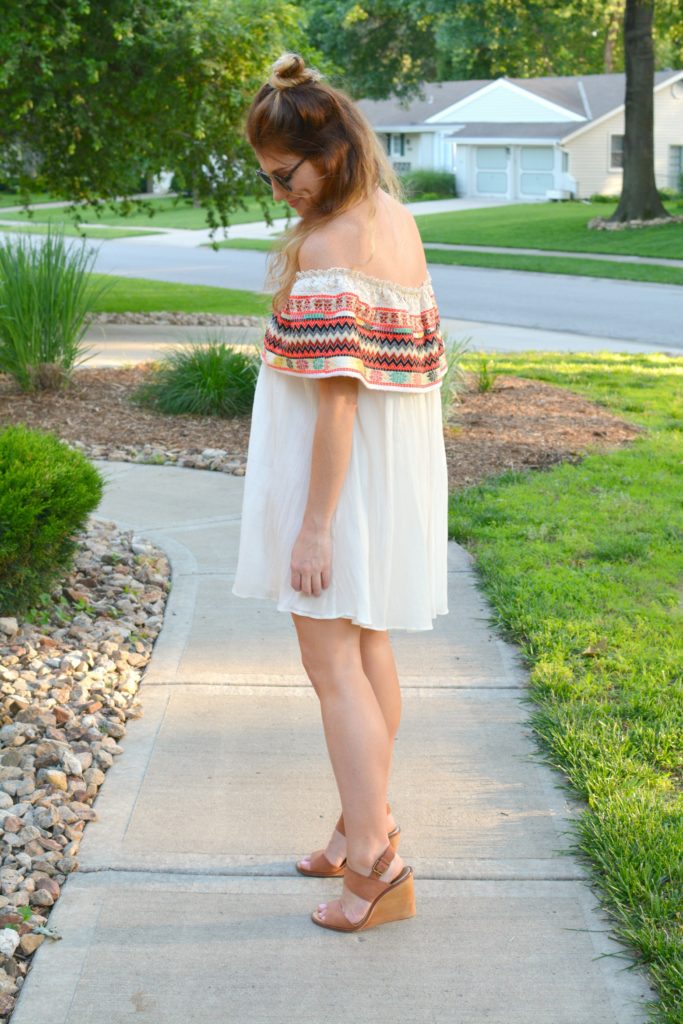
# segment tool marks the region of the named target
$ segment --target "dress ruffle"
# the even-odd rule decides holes
[[[288,300],[282,310],[271,315],[265,334],[261,355],[262,361],[277,370],[311,379],[340,375],[358,377],[368,388],[405,392],[425,392],[439,387],[448,367],[438,312],[430,274],[420,286],[403,286],[344,266],[297,272]]]

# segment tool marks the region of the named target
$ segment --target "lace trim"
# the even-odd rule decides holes
[[[407,286],[389,280],[376,277],[359,270],[346,267],[337,266],[321,269],[312,269],[295,272],[295,281],[305,277],[320,278],[324,279],[331,275],[342,273],[361,279],[378,288],[383,288],[404,293],[418,295],[427,290],[432,284],[431,276],[428,270],[425,280],[419,286]]]

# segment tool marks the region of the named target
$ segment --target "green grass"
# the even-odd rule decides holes
[[[661,1001],[651,1007],[652,1021],[680,1024],[683,997],[683,597],[683,359],[659,355],[526,353],[495,356],[495,370],[550,382],[598,402],[647,430],[627,447],[607,454],[589,453],[577,464],[563,463],[545,471],[510,472],[450,496],[449,535],[470,550],[502,635],[520,647],[528,666],[530,723],[537,733],[542,757],[561,771],[586,804],[575,825],[575,851],[590,868],[604,907],[611,912],[614,932],[631,949],[634,962],[647,966]],[[462,366],[476,371],[479,357],[468,353]]]
[[[0,191],[0,208],[12,206],[20,205],[21,199],[18,193],[6,191]],[[52,196],[46,193],[36,193],[31,196],[31,201],[35,203],[54,202],[60,201],[58,197]]]
[[[150,234],[157,235],[162,233],[158,231],[145,231],[111,228],[83,227],[78,229],[73,225],[65,222],[61,225],[64,236],[75,236],[93,238],[123,238]],[[47,234],[51,227],[49,223],[38,223],[34,224],[18,224],[14,225],[0,224],[0,231],[16,233],[37,234]]]
[[[91,274],[99,282],[111,282],[112,286],[100,298],[95,308],[95,312],[197,312],[265,316],[270,314],[270,297],[262,293],[209,286],[187,285],[137,278],[109,275]]]
[[[472,266],[560,274],[574,276],[583,276],[641,281],[650,281],[658,283],[683,285],[683,268],[654,265],[644,265],[617,263],[607,260],[582,260],[577,258],[507,254],[496,254],[433,249],[427,246],[424,253],[429,264]],[[219,248],[245,249],[269,252],[273,242],[263,239],[230,239],[218,243]]]
[[[567,275],[640,281],[648,281],[665,284],[683,285],[683,267],[670,267],[661,265],[620,263],[601,259],[583,259],[564,257],[483,253],[441,250],[425,246],[426,262],[433,264],[471,266]]]
[[[227,239],[216,243],[217,248],[225,248],[262,251],[267,252],[272,248],[272,241],[265,239]],[[201,247],[206,247],[211,248],[211,243],[203,243]]]
[[[93,207],[84,208],[83,213],[85,220],[89,223],[127,227],[131,225],[196,230],[209,228],[206,218],[206,212],[201,208],[196,208],[183,199],[176,206],[172,197],[161,197],[150,200],[154,215],[150,216],[146,210],[140,209],[125,217],[114,212],[105,205],[101,210],[100,218]],[[264,220],[261,208],[256,199],[248,199],[246,203],[246,210],[239,209],[230,214],[230,221],[232,225]],[[69,223],[71,218],[62,207],[49,210],[35,210],[32,219],[37,222],[46,223]],[[269,208],[273,217],[284,217],[290,208],[285,202],[275,203],[271,201]],[[5,219],[28,220],[28,214],[24,211],[5,214]]]
[[[683,223],[613,231],[587,229],[587,222],[597,216],[607,219],[616,210],[616,204],[571,202],[557,203],[536,203],[497,207],[490,209],[465,210],[446,213],[416,215],[416,221],[425,245],[430,242],[519,247],[609,254],[613,253],[683,259]],[[683,214],[683,200],[663,202],[667,212],[677,215]]]

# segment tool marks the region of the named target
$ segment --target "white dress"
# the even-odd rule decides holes
[[[300,359],[296,369],[286,370],[297,361],[273,355],[276,344],[263,345],[254,399],[245,478],[237,567],[232,593],[238,597],[274,600],[278,610],[319,618],[344,617],[368,629],[432,630],[434,617],[447,614],[448,483],[441,400],[441,380],[446,364],[430,278],[419,288],[406,288],[343,267],[323,271],[299,272],[290,296],[304,297],[307,339],[311,339],[311,295],[316,295],[316,311],[324,294],[324,330],[316,313],[315,352],[323,351],[323,339],[334,337],[335,348],[325,347],[322,360]],[[347,375],[360,377],[350,460],[331,525],[332,553],[330,585],[315,597],[291,587],[291,555],[307,502],[320,389],[310,368],[323,366],[316,376]],[[369,371],[367,350],[361,351],[364,330],[368,339],[372,320],[375,331],[370,347],[385,352],[384,336],[377,347],[377,323],[387,324],[387,310],[394,310],[392,324],[432,323],[430,334],[434,352],[430,377],[379,370],[379,356]],[[414,340],[418,346],[425,339],[416,330],[402,351]],[[341,304],[344,308],[343,348],[339,326]],[[390,382],[410,379],[413,389]],[[353,325],[353,342],[349,342],[349,322]]]

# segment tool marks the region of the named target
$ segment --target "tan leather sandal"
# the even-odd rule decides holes
[[[345,883],[349,890],[362,899],[372,901],[363,919],[354,924],[350,922],[340,907],[327,907],[324,919],[319,916],[317,908],[311,915],[312,920],[319,926],[333,930],[351,932],[367,929],[381,924],[405,919],[416,915],[413,868],[406,865],[395,879],[390,882],[381,881],[380,876],[387,870],[395,856],[395,851],[389,844],[371,867],[370,876],[365,876],[348,867],[345,874]]]
[[[310,868],[302,868],[299,861],[295,865],[297,871],[304,875],[318,877],[343,877],[346,869],[346,857],[339,866],[332,865],[321,848],[310,855]],[[400,826],[397,825],[387,836],[393,849],[397,850],[400,839]],[[335,828],[341,835],[345,836],[343,813],[339,818]],[[390,812],[390,806],[387,802],[386,807],[388,815]]]

